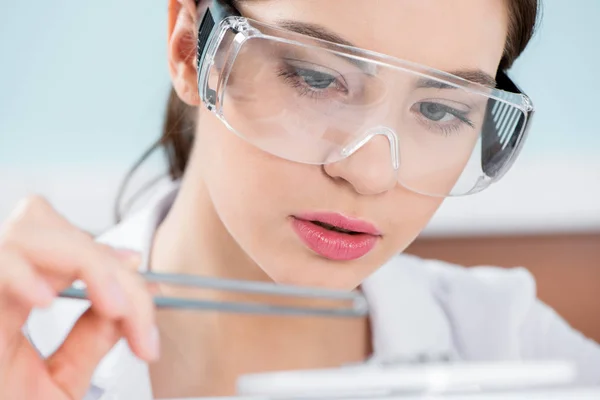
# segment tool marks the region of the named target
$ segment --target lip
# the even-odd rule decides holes
[[[319,255],[330,260],[341,261],[348,261],[360,258],[372,251],[379,239],[381,235],[375,226],[365,221],[348,218],[339,214],[329,213],[310,213],[292,217],[292,225],[296,233],[306,246]],[[313,221],[323,223],[347,230],[350,230],[358,233],[350,234],[330,230],[314,223]]]
[[[363,220],[347,217],[339,213],[317,212],[305,213],[293,216],[298,219],[308,221],[317,221],[348,230],[375,236],[381,236],[381,232],[373,224]]]

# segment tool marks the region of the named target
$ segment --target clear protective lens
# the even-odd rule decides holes
[[[526,104],[515,104],[515,100],[523,101],[523,96],[480,86],[473,88],[467,81],[457,82],[444,75],[416,69],[410,64],[393,63],[360,51],[277,29],[240,18],[234,22],[247,24],[245,30],[223,29],[214,47],[215,56],[208,68],[206,90],[214,95],[214,109],[231,130],[249,142],[267,152],[291,161],[313,164],[325,164],[337,162],[358,152],[364,153],[366,162],[389,158],[389,167],[396,175],[400,184],[413,191],[434,196],[451,196],[468,194],[485,188],[511,159],[523,130],[527,116]]]

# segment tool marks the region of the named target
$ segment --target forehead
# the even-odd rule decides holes
[[[241,2],[240,9],[245,16],[272,24],[284,20],[292,20],[321,25],[360,47],[446,71],[462,69],[480,69],[494,75],[502,55],[507,34],[508,18],[505,0],[246,0]]]

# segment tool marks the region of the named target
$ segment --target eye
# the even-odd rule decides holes
[[[465,104],[456,104],[461,108],[465,107],[469,110],[458,109],[449,105],[440,102],[432,101],[423,101],[414,104],[411,110],[428,130],[441,132],[445,134],[459,130],[466,126],[474,128],[474,124],[469,117],[473,108]]]
[[[332,85],[336,83],[336,77],[329,74],[313,70],[296,68],[296,72],[297,76],[304,81],[304,83],[313,89],[322,90],[326,89]]]
[[[448,122],[453,120],[458,117],[459,111],[438,103],[428,102],[421,102],[419,108],[419,112],[426,118],[432,121],[437,122]]]
[[[340,99],[349,94],[344,77],[335,71],[322,66],[307,62],[293,61],[286,61],[285,64],[278,68],[277,74],[287,85],[291,87],[301,96],[308,96],[314,99],[325,100],[331,100]]]

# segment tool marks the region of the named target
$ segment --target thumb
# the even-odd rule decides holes
[[[102,359],[112,348],[122,336],[122,330],[118,321],[108,319],[97,314],[93,309],[88,309],[77,322],[66,340],[56,352],[46,360],[50,377],[65,393],[71,399],[82,399],[88,391],[93,374],[97,366]]]

